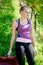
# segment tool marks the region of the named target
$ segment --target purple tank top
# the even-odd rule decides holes
[[[32,40],[31,31],[32,27],[31,26],[31,20],[26,19],[28,20],[28,23],[26,25],[22,25],[20,24],[20,20],[19,18],[17,22],[18,24],[18,28],[16,29],[18,32],[18,36],[16,37],[28,39]]]

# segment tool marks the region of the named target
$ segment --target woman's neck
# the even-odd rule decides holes
[[[27,21],[27,18],[22,17],[20,18],[22,22]]]
[[[28,23],[27,18],[25,18],[21,17],[20,20],[20,24],[25,25]]]

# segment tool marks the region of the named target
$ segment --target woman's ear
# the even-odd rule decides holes
[[[20,11],[21,15],[23,12],[24,11]]]

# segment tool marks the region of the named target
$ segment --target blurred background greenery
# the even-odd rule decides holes
[[[34,20],[34,29],[36,41],[36,45],[39,53],[37,54],[39,55],[35,56],[36,65],[43,65],[43,0],[0,0],[0,56],[5,56],[7,53],[9,49],[11,37],[12,35],[12,22],[18,18],[20,17],[19,10],[20,6],[20,2],[23,2],[27,5],[31,7],[32,11],[31,19],[32,17]],[[12,56],[13,56],[17,55],[15,53],[15,44],[14,44],[12,52]],[[28,65],[27,63],[27,59],[25,64]],[[15,43],[15,42],[14,41],[14,43]]]

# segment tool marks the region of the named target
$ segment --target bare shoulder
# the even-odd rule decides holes
[[[31,25],[33,32],[34,30],[34,23],[31,19]]]
[[[34,27],[34,23],[31,19],[31,26]]]
[[[18,23],[15,21],[17,20],[13,21],[12,26],[13,28],[17,28],[18,27]]]

